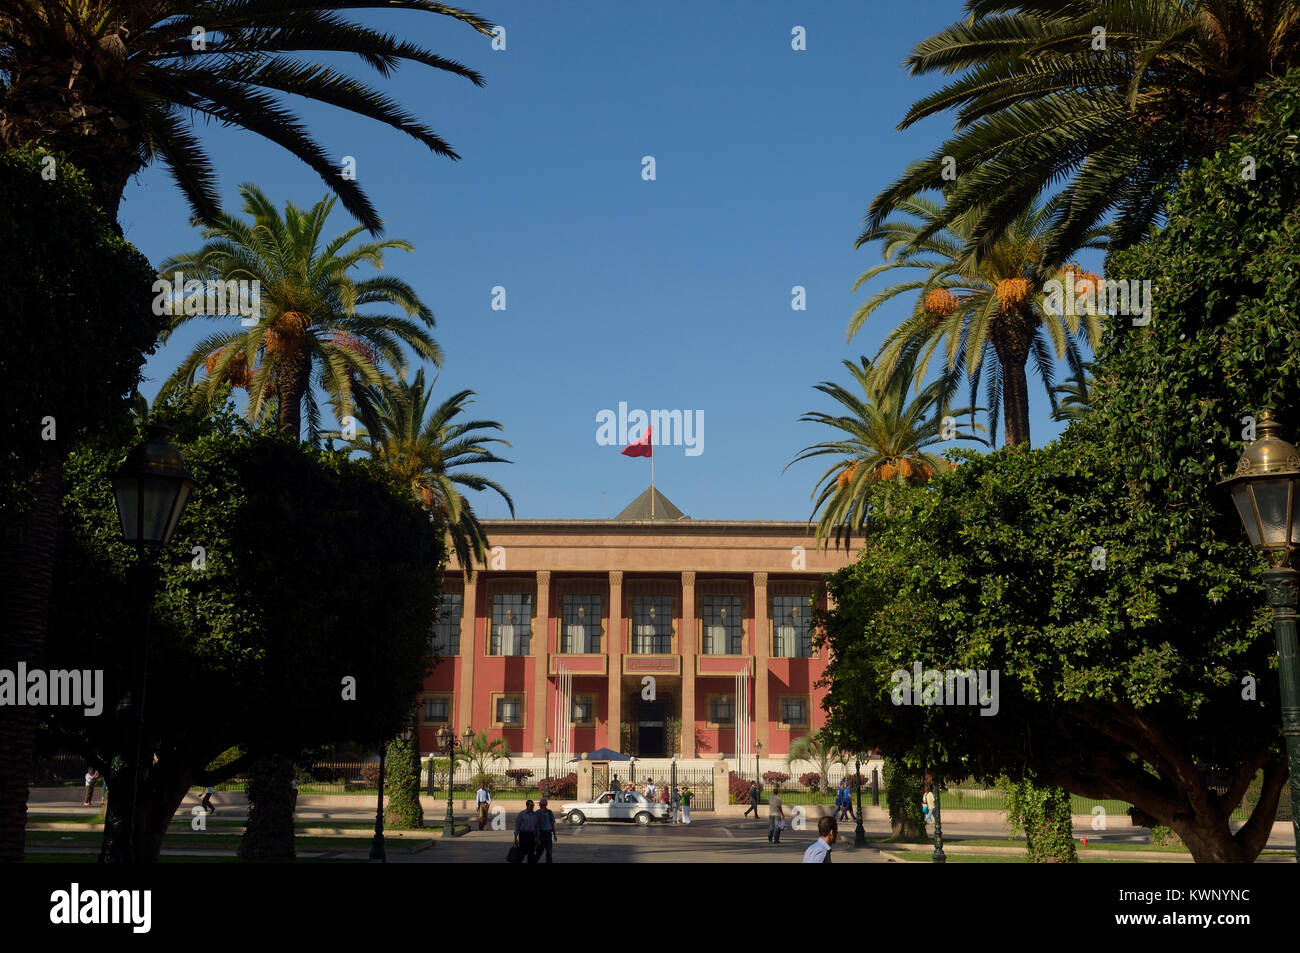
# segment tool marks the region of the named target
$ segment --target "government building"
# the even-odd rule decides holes
[[[448,724],[459,738],[468,727],[506,740],[515,757],[542,759],[550,738],[553,764],[604,748],[642,759],[784,758],[793,739],[819,729],[825,721],[818,681],[826,666],[825,650],[811,648],[810,604],[822,575],[849,563],[845,550],[820,550],[805,522],[692,521],[652,486],[611,520],[484,520],[491,548],[489,562],[466,583],[454,558],[446,570],[443,599],[432,642],[441,660],[426,680],[420,702],[420,748],[435,751],[437,729]]]

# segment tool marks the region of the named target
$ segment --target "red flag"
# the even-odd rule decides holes
[[[652,426],[648,426],[646,432],[642,437],[630,444],[621,451],[621,454],[633,457],[653,457],[651,438]]]

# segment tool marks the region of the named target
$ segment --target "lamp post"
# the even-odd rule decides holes
[[[142,741],[148,674],[148,644],[151,631],[153,595],[157,585],[157,556],[169,543],[191,495],[198,485],[188,471],[182,453],[166,439],[173,433],[169,426],[154,424],[148,427],[146,441],[132,449],[122,466],[111,478],[123,541],[135,546],[145,594],[145,621],[138,660],[141,671],[141,687],[136,703],[137,729],[136,748],[131,773],[131,806],[126,832],[119,831],[105,860],[112,862],[136,859],[137,795],[143,779]],[[123,854],[124,842],[129,847],[130,857]]]
[[[1297,492],[1300,482],[1300,451],[1280,437],[1282,428],[1269,412],[1263,413],[1257,429],[1263,435],[1244,452],[1233,476],[1219,482],[1228,487],[1252,548],[1267,553],[1272,566],[1262,574],[1268,601],[1274,612],[1274,635],[1277,648],[1283,734],[1289,763],[1293,831],[1296,836],[1295,852],[1300,863],[1300,653],[1297,648],[1297,605],[1300,601],[1300,574],[1289,564],[1300,543],[1300,528],[1296,521]]]
[[[444,821],[443,837],[454,837],[453,786],[452,779],[454,772],[455,750],[457,746],[457,741],[454,731],[445,723],[437,732],[437,739],[440,749],[446,753],[448,761],[448,794],[447,811]],[[473,737],[467,728],[466,736]]]
[[[931,784],[931,789],[935,795],[934,818],[934,840],[935,846],[932,856],[932,863],[946,863],[946,858],[942,844],[941,815],[941,804],[938,780],[934,779]]]
[[[761,741],[756,741],[755,744],[756,755],[755,776],[756,783],[761,779],[761,766],[760,762],[761,756],[761,751],[763,746]]]
[[[386,863],[386,855],[384,837],[384,795],[386,768],[386,743],[381,743],[380,750],[377,801],[375,828],[368,860]]]
[[[630,759],[630,782],[635,788],[635,767],[637,759],[634,755]]]
[[[547,736],[544,743],[545,757],[545,765],[543,783],[543,789],[540,795],[544,798],[548,797],[549,761],[549,756],[552,749],[552,742],[551,737]]]
[[[860,752],[855,757],[855,763],[857,807],[856,825],[854,839],[854,843],[856,847],[866,846],[867,842],[863,821],[862,809],[862,778],[860,768]]]

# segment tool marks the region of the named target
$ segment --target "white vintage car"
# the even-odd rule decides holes
[[[588,821],[631,821],[643,827],[655,820],[666,821],[671,820],[671,807],[667,804],[651,802],[638,792],[608,792],[593,801],[561,804],[560,817],[576,827]]]

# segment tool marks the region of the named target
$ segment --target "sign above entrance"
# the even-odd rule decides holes
[[[680,675],[680,657],[675,655],[624,655],[623,660],[623,674],[634,674],[649,673],[673,675]]]
[[[607,656],[601,655],[559,655],[551,654],[550,659],[550,674],[554,675],[564,671],[571,674],[586,675],[590,674],[603,675],[607,673]]]
[[[734,655],[720,656],[712,656],[698,655],[696,659],[696,675],[736,675],[754,671],[752,668],[753,660],[751,656],[738,656]]]

